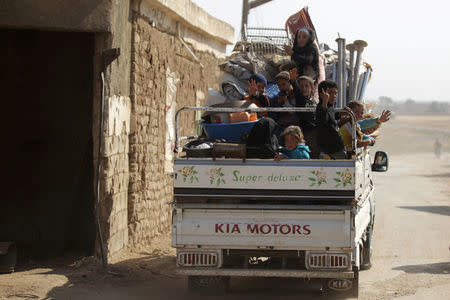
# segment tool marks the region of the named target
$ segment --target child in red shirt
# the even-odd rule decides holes
[[[269,98],[265,94],[265,89],[267,85],[267,81],[265,77],[261,74],[255,74],[250,77],[249,83],[248,96],[245,96],[244,100],[247,100],[253,103],[259,107],[270,107],[270,102]],[[264,112],[259,114],[264,117],[268,116],[267,112]]]

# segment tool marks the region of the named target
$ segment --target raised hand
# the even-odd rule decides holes
[[[377,121],[380,123],[386,122],[390,120],[391,112],[390,110],[384,110],[380,116]]]
[[[249,81],[248,82],[249,85],[248,92],[251,96],[257,96],[258,94],[258,87],[256,82],[254,79]]]
[[[323,89],[321,89],[319,93],[319,98],[322,99],[322,106],[323,108],[327,108],[329,97],[330,99],[330,95],[327,90]]]
[[[283,48],[287,55],[288,54],[290,57],[293,53],[293,50],[291,46],[287,45],[283,45]]]
[[[297,68],[292,68],[294,69],[289,70],[290,79],[291,81],[295,81],[297,78]]]

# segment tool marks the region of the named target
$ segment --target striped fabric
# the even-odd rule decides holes
[[[304,8],[295,14],[288,18],[285,25],[286,30],[293,40],[295,38],[295,34],[298,30],[299,29],[303,27],[311,28],[315,33],[315,29],[308,12],[308,7],[304,7]]]

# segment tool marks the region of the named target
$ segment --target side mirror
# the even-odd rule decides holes
[[[377,172],[387,172],[389,163],[388,156],[385,152],[381,151],[378,151],[375,153],[374,162],[372,165],[372,171]]]

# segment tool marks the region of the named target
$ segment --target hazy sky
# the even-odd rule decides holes
[[[278,27],[283,28],[288,17],[307,5],[320,42],[325,42],[333,48],[338,48],[335,41],[338,32],[349,44],[357,39],[364,39],[369,45],[364,52],[363,59],[373,66],[374,72],[370,83],[366,91],[366,99],[375,99],[381,96],[389,96],[397,100],[411,99],[422,101],[436,100],[441,101],[449,101],[450,73],[450,0],[429,0],[425,1],[409,0],[318,0],[312,1],[275,0],[250,11],[249,26]],[[212,15],[234,26],[237,38],[240,28],[242,5],[242,0],[192,0]]]

